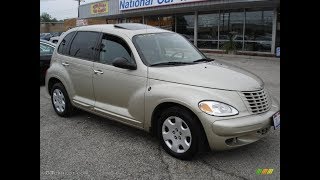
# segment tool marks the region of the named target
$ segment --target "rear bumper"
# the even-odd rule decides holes
[[[212,120],[215,117],[201,113],[200,117],[204,127],[211,150],[224,150],[231,149],[252,143],[264,137],[273,125],[273,121],[272,116],[280,110],[279,106],[275,101],[270,110],[264,113],[255,115],[251,115],[240,117],[235,117],[227,119],[217,120]]]

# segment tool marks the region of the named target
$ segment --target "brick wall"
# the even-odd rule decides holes
[[[74,19],[68,19],[64,20],[64,31],[67,31],[68,29],[76,27],[76,18],[72,18]],[[104,18],[89,18],[91,19],[87,19],[88,23],[88,25],[102,24],[106,24],[106,19]]]
[[[72,19],[65,19],[64,22],[64,31],[67,31],[68,29],[76,27],[76,19],[74,18]]]
[[[61,32],[65,31],[64,25],[63,22],[59,23],[61,22],[57,23],[40,23],[40,31],[41,33],[56,32]]]
[[[65,19],[64,22],[54,23],[40,23],[40,31],[41,33],[56,32],[64,32],[71,28],[77,27],[76,26],[76,18],[71,18],[73,19]],[[104,18],[90,18],[92,19],[87,19],[88,23],[88,25],[102,24],[106,24],[106,19]]]

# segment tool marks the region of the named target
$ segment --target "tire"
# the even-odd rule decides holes
[[[73,114],[72,113],[74,109],[73,105],[71,103],[68,95],[64,87],[61,83],[57,83],[53,85],[51,92],[51,101],[54,109],[57,114],[62,117],[68,117]]]
[[[189,111],[187,109],[176,106],[175,107],[171,107],[163,111],[158,121],[157,132],[162,146],[165,151],[172,156],[182,160],[188,160],[194,157],[197,153],[199,149],[201,142],[205,141],[204,133],[197,118]]]

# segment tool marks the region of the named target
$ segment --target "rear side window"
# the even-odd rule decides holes
[[[133,64],[134,62],[134,60],[133,60],[131,51],[129,47],[124,40],[118,37],[110,35],[104,34],[100,45],[100,51],[99,62],[103,63],[104,64],[112,64],[115,58],[119,57],[123,57],[132,62]]]
[[[58,48],[58,53],[61,54],[66,54],[68,45],[72,38],[75,33],[76,32],[72,32],[70,33],[64,37],[64,38],[60,44]]]
[[[98,32],[78,32],[72,42],[69,51],[69,55],[75,57],[83,59],[86,59],[93,60],[94,56],[95,48],[99,34]]]

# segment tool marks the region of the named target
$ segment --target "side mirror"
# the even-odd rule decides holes
[[[113,66],[125,69],[134,70],[138,69],[137,68],[136,64],[134,64],[128,61],[126,58],[122,57],[118,57],[116,58],[115,58],[112,64]]]

